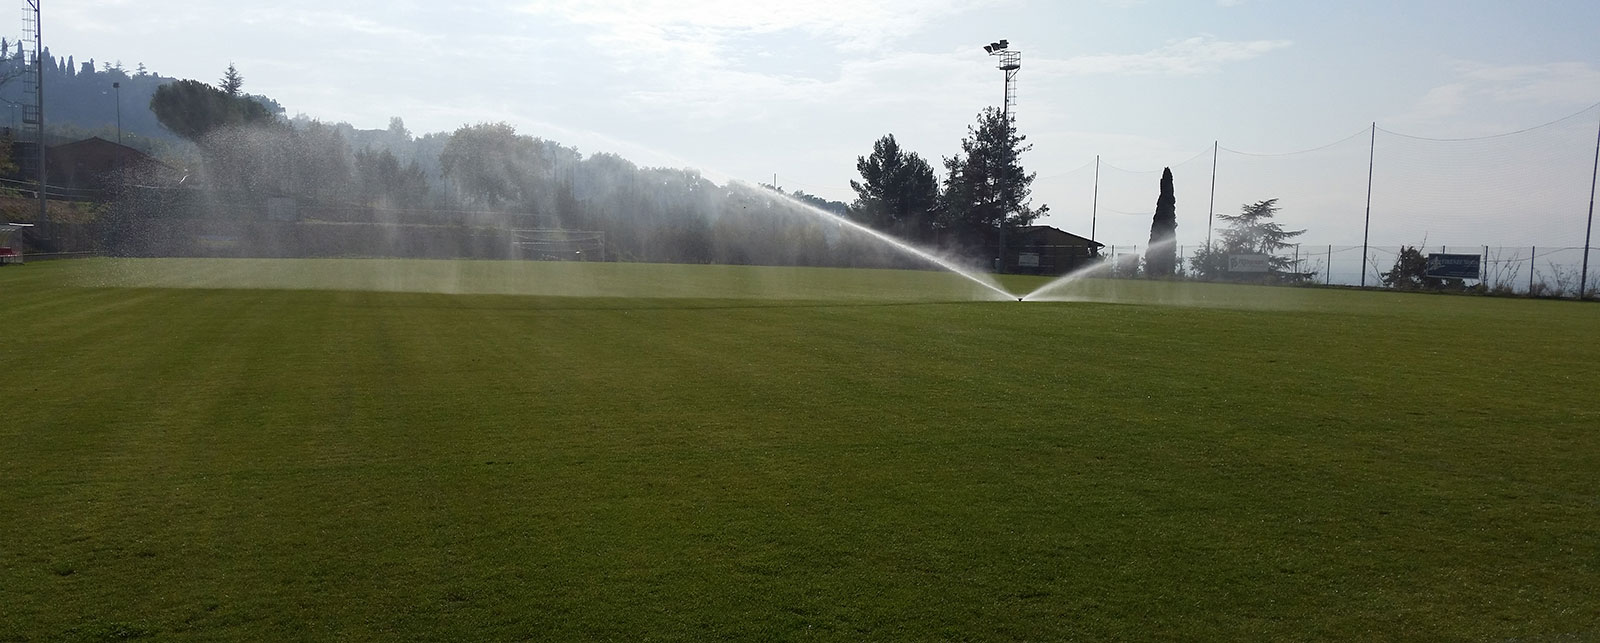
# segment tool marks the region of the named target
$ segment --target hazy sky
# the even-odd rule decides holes
[[[1018,84],[1018,125],[1034,146],[1024,163],[1040,176],[1035,202],[1052,205],[1050,223],[1087,234],[1089,204],[1079,178],[1098,153],[1111,166],[1148,171],[1206,154],[1180,181],[1180,240],[1193,243],[1207,208],[1197,182],[1213,140],[1232,150],[1272,153],[1316,147],[1356,134],[1375,121],[1389,130],[1430,137],[1471,137],[1506,132],[1565,117],[1600,100],[1600,1],[1494,1],[1089,0],[1070,2],[914,0],[691,0],[456,2],[371,1],[242,3],[171,0],[85,0],[44,4],[45,42],[57,55],[145,64],[161,74],[215,82],[230,60],[240,67],[247,91],[272,96],[294,113],[376,129],[400,115],[414,132],[452,130],[465,123],[506,120],[523,132],[577,146],[582,152],[618,151],[641,163],[701,167],[711,175],[770,182],[848,202],[855,158],[886,132],[933,162],[953,152],[980,108],[1000,102],[1003,78],[981,45],[1005,37],[1024,57]],[[1153,177],[1144,203],[1101,203],[1101,207],[1146,209],[1154,203]],[[1135,238],[1146,218],[1106,229]]]

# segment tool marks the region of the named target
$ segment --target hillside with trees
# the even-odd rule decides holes
[[[183,177],[182,184],[153,192],[149,185],[112,194],[105,242],[111,250],[153,252],[141,243],[158,234],[132,234],[142,226],[188,220],[244,224],[270,219],[268,202],[293,202],[296,219],[321,222],[475,226],[563,231],[601,236],[612,260],[803,265],[920,265],[830,218],[836,214],[893,235],[969,256],[987,255],[1004,229],[1027,225],[1049,208],[1031,206],[1029,185],[1034,177],[1022,169],[1019,156],[1028,149],[1012,120],[993,108],[981,113],[954,156],[943,159],[946,177],[936,176],[933,165],[886,135],[856,164],[863,180],[851,182],[858,198],[850,205],[775,186],[718,185],[691,169],[640,167],[613,153],[585,155],[561,143],[518,132],[508,123],[476,123],[448,132],[413,134],[398,115],[384,129],[364,130],[303,115],[288,118],[276,100],[248,93],[248,73],[229,63],[214,82],[164,77],[140,65],[61,58],[45,55],[47,114],[52,144],[93,135],[114,140],[117,92],[121,92],[123,141],[165,161]],[[0,73],[16,74],[25,66],[19,46],[1,42]],[[23,82],[0,85],[0,97],[18,103]]]
[[[157,74],[140,62],[128,67],[123,61],[77,60],[71,55],[59,59],[46,48],[43,58],[46,124],[53,143],[95,136],[115,141],[119,93],[121,102],[121,129],[125,144],[158,155],[177,155],[184,147],[178,135],[163,127],[149,107],[151,99],[159,87],[179,80]],[[0,39],[0,91],[1,126],[24,130],[21,104],[32,102],[22,95],[26,85],[20,77],[27,65],[22,43]],[[263,96],[250,96],[268,112],[281,116],[285,109],[275,101]]]

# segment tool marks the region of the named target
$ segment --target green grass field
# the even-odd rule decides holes
[[[0,268],[0,392],[0,640],[596,639],[1589,640],[1600,638],[1600,306],[1584,303],[1187,284],[1086,284],[1109,303],[962,302],[964,286],[936,273],[673,266],[380,262],[80,260]],[[560,298],[517,282],[596,279]],[[445,272],[452,287],[407,276]]]

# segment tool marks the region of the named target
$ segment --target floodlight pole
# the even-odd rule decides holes
[[[120,82],[114,82],[113,87],[115,91],[116,109],[117,137],[117,142],[120,146],[123,142],[122,135],[121,106],[120,97]]]
[[[985,52],[1000,59],[996,67],[1004,73],[1004,90],[1002,108],[1002,121],[1009,133],[1011,125],[1009,109],[1014,101],[1015,77],[1020,68],[1020,52],[1009,49],[1009,41],[1002,39],[984,47]],[[1005,230],[1008,213],[1001,212],[998,227],[996,273],[1004,273],[1005,263]]]
[[[38,142],[38,201],[40,222],[45,222],[47,214],[47,197],[46,193],[47,177],[47,158],[45,146],[44,79],[41,13],[41,0],[26,0],[33,13],[35,48],[34,59],[36,87]]]

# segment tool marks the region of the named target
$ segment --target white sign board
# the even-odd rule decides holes
[[[1039,266],[1039,253],[1024,252],[1018,254],[1018,266],[1021,267],[1035,268]]]
[[[1228,272],[1259,273],[1270,272],[1269,254],[1228,254]]]

